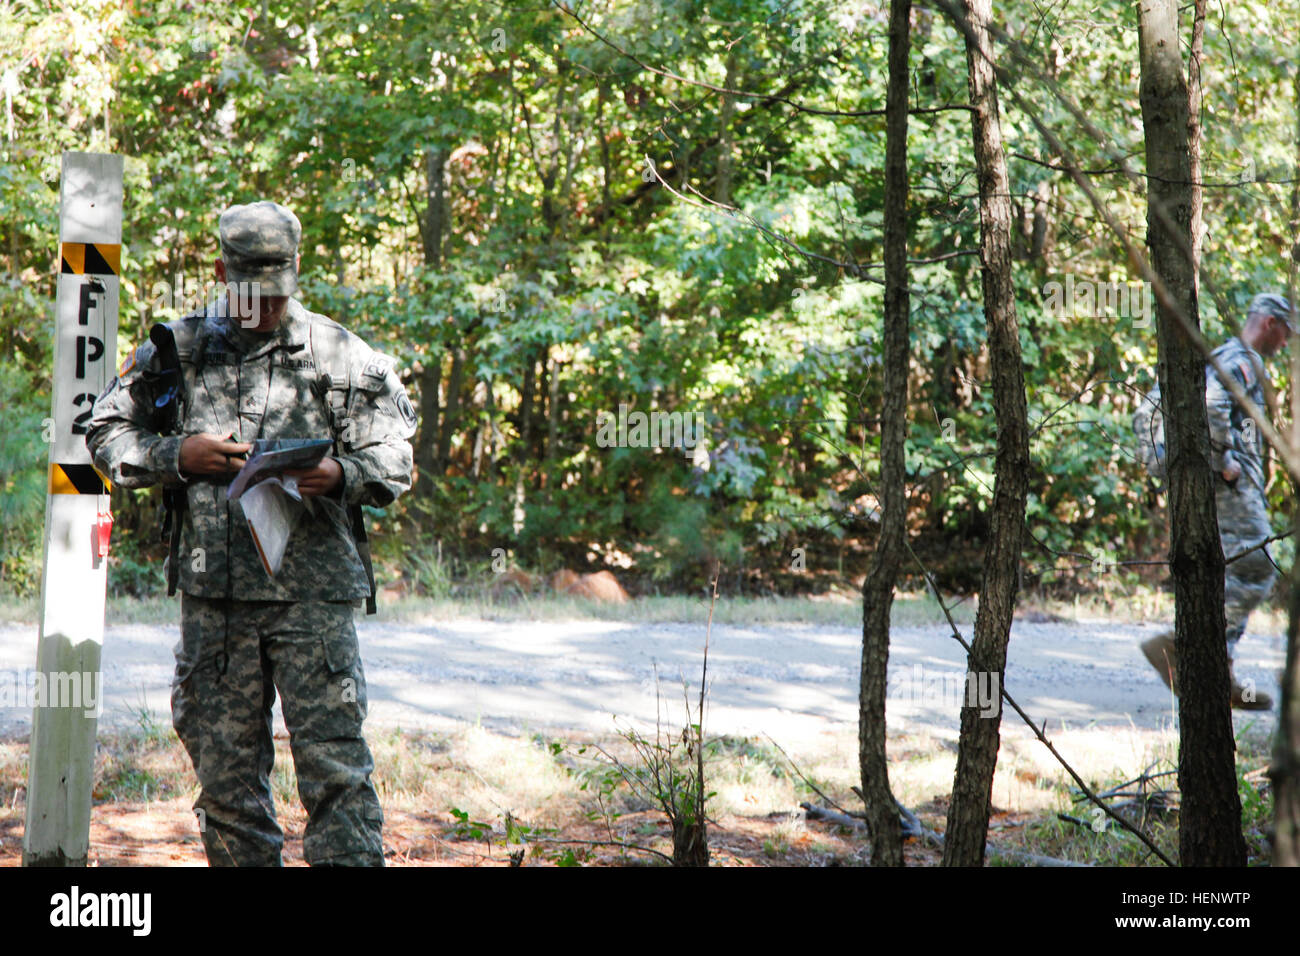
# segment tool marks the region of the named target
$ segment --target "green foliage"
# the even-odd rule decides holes
[[[453,834],[460,839],[483,840],[492,830],[492,824],[484,822],[471,820],[469,812],[454,807],[449,810],[456,822],[452,829]]]
[[[0,406],[6,410],[5,426],[0,429],[0,525],[5,531],[0,538],[0,589],[19,596],[26,596],[39,592],[43,558],[42,543],[48,453],[43,422],[49,413],[49,394],[33,389],[30,378],[14,366],[0,362]]]
[[[110,595],[117,597],[127,596],[141,599],[162,596],[167,591],[162,561],[155,555],[142,550],[140,537],[117,533],[113,537],[108,563],[108,590]]]
[[[119,357],[151,324],[198,305],[212,273],[217,215],[227,203],[268,196],[289,204],[303,221],[302,298],[397,359],[421,418],[417,487],[380,518],[375,541],[399,540],[390,560],[423,593],[441,595],[497,546],[538,567],[628,564],[645,589],[698,587],[713,566],[779,571],[796,544],[824,569],[870,549],[883,383],[879,374],[884,118],[802,113],[764,93],[819,107],[865,112],[882,107],[887,42],[869,14],[838,0],[779,6],[752,0],[584,3],[582,17],[635,56],[689,79],[757,93],[733,100],[636,67],[553,5],[334,1],[315,5],[158,2],[139,7],[61,0],[50,7],[13,3],[0,12],[0,42],[24,55],[5,75],[9,131],[0,149],[0,395],[11,418],[0,442],[4,483],[0,587],[26,593],[36,586],[45,455],[32,430],[48,409],[50,268],[56,241],[59,149],[106,149],[128,157]],[[1128,419],[1155,363],[1154,331],[1123,315],[1051,312],[1044,303],[1049,281],[1126,282],[1135,276],[1121,248],[1061,167],[1111,170],[1121,157],[1142,172],[1135,23],[1127,7],[1045,11],[1017,0],[999,8],[999,21],[1106,137],[1095,142],[1037,77],[1007,55],[1008,81],[1024,99],[1002,98],[1016,226],[1016,284],[1033,435],[1028,566],[1043,582],[1099,582],[1065,569],[1096,552],[1151,559],[1162,506],[1127,449]],[[995,426],[986,377],[974,179],[967,111],[948,108],[910,118],[911,240],[913,296],[908,458],[913,530],[923,548],[964,563],[986,535]],[[1205,196],[1202,319],[1213,340],[1231,334],[1253,292],[1285,286],[1296,105],[1288,58],[1300,39],[1295,1],[1234,6],[1206,36]],[[961,104],[967,96],[962,42],[939,14],[917,10],[912,55],[917,106]],[[600,447],[596,418],[620,407],[703,415],[706,449]],[[1120,223],[1140,235],[1146,202],[1139,186],[1119,175],[1097,174],[1098,188]],[[115,538],[114,588],[149,593],[148,552]],[[146,496],[121,496],[119,526],[126,537],[153,534]],[[1076,155],[1055,156],[1035,130],[1028,108],[1061,133]],[[441,190],[429,188],[433,160],[442,166]],[[647,178],[647,157],[671,190]]]
[[[626,786],[632,798],[662,812],[670,825],[673,845],[672,861],[674,866],[707,866],[709,859],[706,804],[716,793],[706,792],[706,768],[709,747],[704,738],[702,723],[707,688],[700,687],[698,710],[693,715],[690,703],[690,689],[683,682],[683,693],[686,699],[683,725],[679,731],[663,725],[661,715],[662,698],[656,685],[657,713],[654,737],[648,737],[630,725],[620,728],[618,733],[631,749],[632,758],[624,760],[600,747],[594,747],[605,762],[593,771],[597,783],[596,796],[598,812],[609,830],[618,815],[612,807],[612,797],[621,786]],[[708,639],[706,635],[701,681],[707,673]],[[586,790],[591,782],[590,776],[580,788]],[[712,624],[713,608],[709,612],[709,630]],[[716,604],[716,578],[713,597]]]
[[[628,762],[601,748],[597,748],[605,763],[588,774],[579,789],[593,791],[598,808],[590,814],[610,827],[621,814],[615,807],[615,797],[626,786],[628,797],[637,805],[646,804],[663,813],[671,828],[674,864],[679,866],[708,865],[706,802],[716,794],[705,791],[705,776],[701,775],[698,749],[701,745],[699,724],[689,724],[678,733],[659,727],[652,738],[629,726],[620,728],[619,733],[635,755]]]

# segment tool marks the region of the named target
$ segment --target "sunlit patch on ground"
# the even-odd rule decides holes
[[[514,737],[468,725],[448,734],[386,732],[370,737],[376,765],[374,779],[384,805],[387,862],[399,866],[664,865],[672,850],[670,827],[658,806],[619,782],[613,763],[635,766],[635,753],[627,738],[571,735]],[[789,755],[764,737],[724,737],[709,741],[706,757],[711,864],[732,866],[857,866],[870,861],[863,829],[809,817],[802,804],[857,814],[862,805],[851,789],[858,784],[856,738],[832,733]],[[197,824],[190,808],[197,791],[183,750],[171,731],[145,722],[136,733],[100,737],[91,834],[92,866],[205,865]],[[1004,734],[994,787],[989,839],[995,846],[1083,862],[1128,865],[1153,862],[1132,837],[1098,821],[1063,770],[1040,743],[1022,735]],[[1126,732],[1080,728],[1052,732],[1053,742],[1088,785],[1102,793],[1146,773],[1147,802],[1141,804],[1147,829],[1167,853],[1177,853],[1176,801],[1155,792],[1170,789],[1178,736],[1172,730]],[[892,735],[890,778],[895,795],[934,832],[944,831],[956,757],[952,743],[922,733]],[[13,739],[0,743],[0,866],[20,864],[28,745]],[[1245,826],[1254,862],[1266,862],[1271,809],[1262,750],[1243,745],[1240,760]],[[286,838],[284,864],[302,865],[303,812],[299,803],[286,739],[277,739],[273,794]],[[932,844],[909,839],[906,849],[909,865],[937,865],[942,852]],[[1016,859],[990,855],[989,863],[1016,864]]]

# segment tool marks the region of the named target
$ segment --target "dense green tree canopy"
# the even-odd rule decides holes
[[[76,148],[125,154],[127,191],[119,352],[198,302],[212,276],[217,216],[226,205],[265,196],[290,205],[304,223],[302,298],[398,358],[421,415],[416,494],[383,520],[399,544],[438,540],[462,567],[483,567],[498,546],[523,563],[632,567],[645,586],[695,584],[716,559],[740,582],[801,583],[789,570],[791,549],[804,547],[809,568],[859,575],[874,532],[881,289],[886,9],[854,0],[606,0],[560,3],[212,3],[11,0],[0,5],[0,229],[0,386],[4,585],[29,589],[37,579],[45,458],[40,422],[48,412],[59,151]],[[1157,559],[1156,497],[1132,454],[1127,423],[1137,397],[1154,381],[1155,331],[1121,247],[1064,171],[1072,163],[1091,171],[1113,213],[1139,244],[1146,230],[1143,186],[1120,169],[1143,170],[1135,20],[1126,2],[1044,6],[1017,0],[997,6],[1006,77],[1003,116],[1018,229],[1016,282],[1032,424],[1029,568],[1077,565],[1082,554]],[[962,40],[937,11],[915,11],[910,142],[913,372],[908,462],[914,530],[957,587],[974,585],[990,489],[993,430],[979,289],[978,228]],[[1296,69],[1300,8],[1288,0],[1214,8],[1204,35],[1202,319],[1215,340],[1232,334],[1255,291],[1285,291],[1296,232]],[[620,408],[703,414],[706,450],[600,446],[597,417]],[[122,526],[137,548],[152,547],[152,496],[116,492]],[[1073,152],[1059,156],[1035,129],[1036,114]],[[135,583],[129,546],[114,580]],[[1110,306],[1087,299],[1096,289],[1123,291]]]

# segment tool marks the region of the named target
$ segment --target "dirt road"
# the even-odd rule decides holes
[[[394,727],[442,730],[477,722],[489,728],[512,732],[560,729],[596,733],[613,730],[613,716],[653,724],[656,711],[656,667],[665,721],[679,726],[684,712],[682,676],[698,688],[704,626],[589,621],[529,623],[479,621],[388,623],[358,620],[371,706],[368,731]],[[761,627],[715,626],[710,650],[708,730],[711,734],[770,735],[791,747],[828,735],[856,731],[860,635],[855,629],[802,625],[769,625]],[[1135,646],[1159,626],[1096,622],[1015,625],[1006,676],[1007,689],[1036,721],[1047,721],[1049,729],[1168,727],[1174,715],[1170,695]],[[963,688],[964,654],[942,626],[894,628],[888,709],[891,732],[919,730],[955,740]],[[176,626],[110,625],[105,639],[103,728],[120,730],[134,725],[142,705],[167,724],[173,647],[179,637]],[[32,717],[24,695],[32,680],[36,634],[35,626],[0,626],[0,734],[26,734]],[[1237,674],[1276,698],[1283,637],[1249,634],[1239,646]],[[1255,734],[1272,730],[1274,714],[1236,712],[1238,729],[1253,721]],[[995,690],[987,680],[976,683],[976,703],[992,701]],[[1012,715],[1003,724],[1010,731],[1020,721]]]

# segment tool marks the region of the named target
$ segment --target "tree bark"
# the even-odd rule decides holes
[[[526,466],[531,457],[532,443],[532,425],[536,360],[530,350],[525,359],[519,411],[519,463],[522,467]]]
[[[907,431],[908,364],[909,351],[908,184],[907,151],[910,21],[911,0],[891,0],[890,10],[886,137],[884,222],[885,297],[883,326],[884,402],[882,413],[880,492],[882,508],[881,531],[863,587],[863,642],[860,675],[859,720],[859,758],[861,785],[872,842],[871,862],[875,866],[902,866],[904,861],[898,811],[888,780],[886,736],[886,700],[890,615],[906,534],[905,442]]]
[[[602,174],[601,183],[601,209],[608,209],[612,207],[611,189],[611,170],[610,131],[604,115],[604,107],[608,97],[608,83],[602,80],[599,84],[596,111],[597,127],[600,139],[600,153]],[[602,223],[601,241],[608,245],[610,234],[610,225],[607,219]]]
[[[1300,866],[1300,561],[1292,567],[1285,669],[1282,680],[1278,727],[1269,774],[1274,793],[1275,826],[1273,866]],[[1296,130],[1297,135],[1290,209],[1292,250],[1288,273],[1288,298],[1292,305],[1292,322],[1297,320],[1297,281],[1300,270],[1300,71],[1295,76]],[[1292,420],[1291,440],[1293,447],[1300,442],[1300,391],[1293,384],[1291,416]],[[1300,382],[1300,349],[1293,347],[1291,382]],[[1292,514],[1296,533],[1300,536],[1300,507]]]
[[[1300,867],[1300,561],[1292,569],[1285,667],[1282,680],[1279,718],[1269,775],[1274,791],[1275,828],[1273,866]],[[1296,532],[1300,535],[1300,509],[1294,519]]]
[[[454,349],[451,369],[447,385],[443,416],[438,442],[437,457],[438,474],[445,474],[449,465],[452,439],[459,424],[460,412],[460,394],[464,379],[464,368],[467,355],[464,346],[459,346]]]
[[[981,275],[997,430],[994,492],[979,604],[968,662],[967,683],[996,674],[999,693],[1004,677],[1007,646],[1018,587],[1029,469],[1027,409],[1012,276],[1013,249],[1012,234],[1013,220],[989,30],[992,0],[963,0],[963,12],[969,26],[966,42],[974,151],[980,199],[981,235]],[[981,866],[984,859],[993,778],[1000,744],[1001,698],[997,699],[990,717],[968,698],[962,709],[958,757],[943,858],[946,866]]]
[[[1181,792],[1180,853],[1183,866],[1242,866],[1246,862],[1236,778],[1225,637],[1224,560],[1218,532],[1205,398],[1205,359],[1177,322],[1177,312],[1199,329],[1199,319],[1192,246],[1192,180],[1189,138],[1189,101],[1179,46],[1175,0],[1141,0],[1138,6],[1141,67],[1140,96],[1144,124],[1148,198],[1148,244],[1152,267],[1169,295],[1156,297],[1160,382],[1165,405],[1171,542],[1170,564],[1175,586],[1176,674],[1180,721],[1179,779]]]
[[[726,205],[730,204],[731,200],[734,167],[732,123],[735,112],[735,96],[728,94],[722,94],[719,120],[718,139],[717,180],[715,192],[716,202]],[[738,46],[733,46],[727,56],[724,86],[729,89],[737,88]]]
[[[432,476],[442,474],[445,468],[439,433],[446,428],[446,422],[440,422],[440,400],[439,391],[442,379],[442,355],[427,355],[419,381],[419,426],[414,452],[415,463]],[[445,179],[446,148],[430,146],[425,154],[426,206],[424,218],[419,223],[425,267],[439,268],[443,263],[443,238],[447,223]],[[433,493],[433,481],[420,481],[415,492],[426,497]]]
[[[443,147],[432,147],[425,153],[426,169],[426,211],[421,230],[425,265],[437,268],[443,264],[443,244],[447,221],[447,207],[445,187],[445,169],[447,150]]]
[[[536,441],[534,446],[530,446],[528,452],[535,464],[539,465],[544,460],[546,443],[546,437],[543,429],[547,419],[547,399],[550,392],[551,372],[549,361],[549,346],[539,347],[537,387],[536,392],[536,407],[534,411]],[[543,468],[534,466],[532,478],[534,488],[541,489],[543,480]]]
[[[547,428],[544,460],[549,464],[555,457],[558,444],[558,431],[560,416],[560,379],[561,363],[555,358],[549,358],[550,376],[548,387],[547,414]]]
[[[427,470],[431,476],[438,473],[436,451],[440,404],[439,396],[442,374],[441,352],[436,356],[427,356],[419,377],[419,412],[420,426],[415,443],[414,460],[422,471]],[[433,481],[421,481],[419,486],[423,494],[432,494]]]
[[[1199,270],[1204,234],[1203,212],[1202,131],[1200,120],[1203,98],[1203,42],[1207,0],[1194,0],[1194,13],[1192,37],[1187,73],[1189,105],[1188,120],[1188,134],[1191,192],[1191,245],[1194,283],[1199,298]]]

